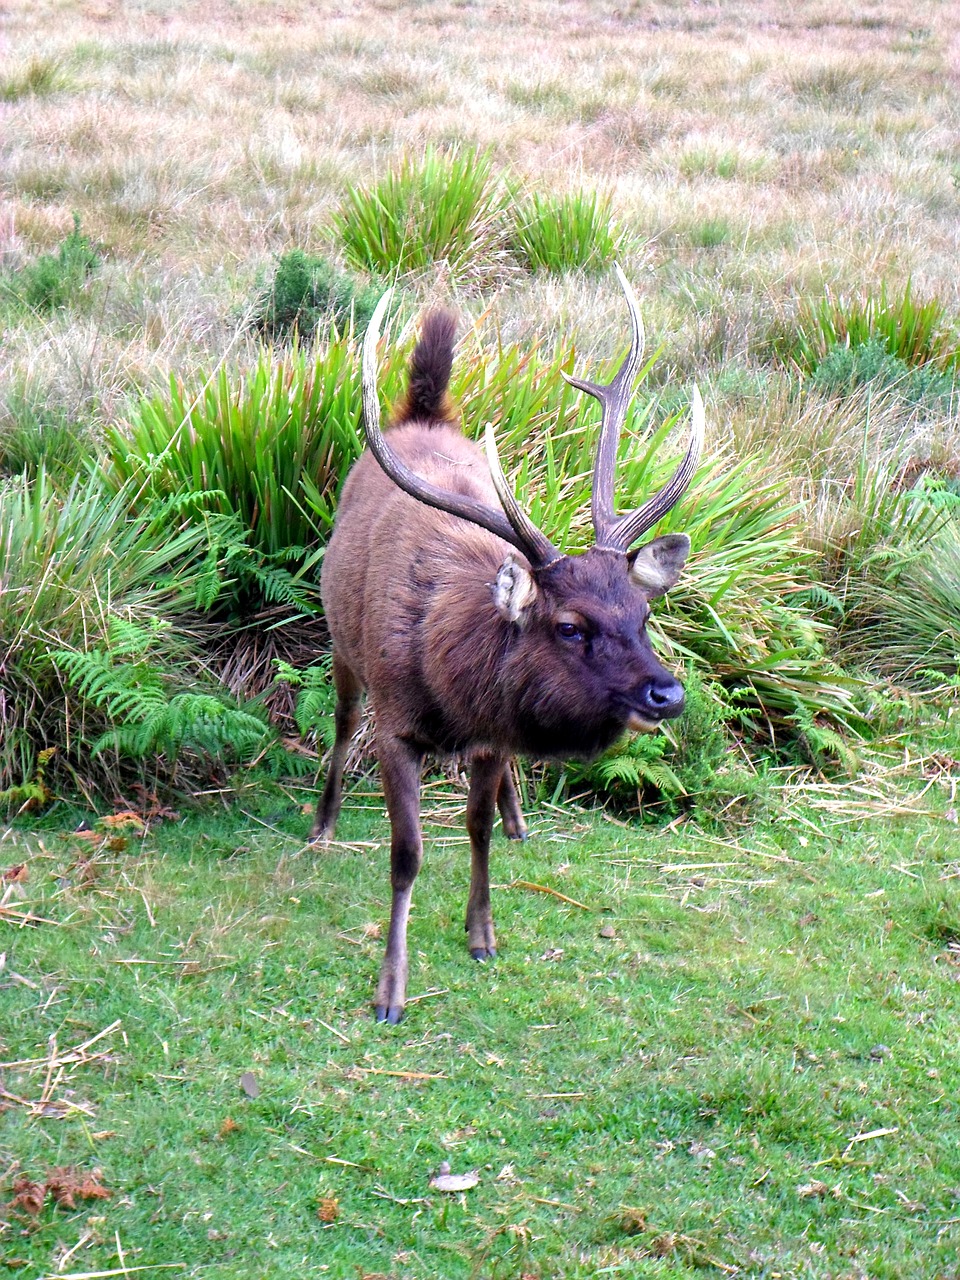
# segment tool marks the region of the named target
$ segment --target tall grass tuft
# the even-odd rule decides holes
[[[872,341],[880,343],[887,353],[912,368],[930,363],[940,370],[956,370],[960,364],[960,347],[947,326],[945,308],[939,300],[916,301],[909,281],[900,297],[891,297],[884,282],[878,293],[862,298],[833,297],[829,292],[821,298],[803,303],[792,331],[783,337],[780,344],[781,355],[803,372],[812,373],[835,348],[858,348]]]
[[[904,543],[896,537],[880,545],[845,576],[844,619],[840,634],[842,660],[889,679],[921,689],[942,684],[942,677],[955,681],[960,677],[960,509],[956,509],[928,541]]]
[[[442,263],[453,278],[461,282],[474,282],[491,273],[502,256],[502,196],[492,177],[491,153],[463,146],[446,152],[429,145],[421,157],[408,157],[371,188],[351,188],[333,219],[333,228],[349,264],[360,270],[386,276],[431,270]]]
[[[193,549],[184,570],[195,575],[195,604],[201,618],[218,624],[208,642],[208,658],[223,683],[236,695],[267,692],[269,712],[284,723],[292,719],[295,703],[288,687],[276,687],[273,668],[277,658],[302,667],[314,661],[328,639],[320,615],[320,562],[343,480],[361,449],[359,358],[350,335],[333,339],[320,354],[307,354],[296,342],[280,354],[263,349],[252,369],[240,376],[223,369],[189,387],[173,376],[168,391],[145,400],[128,424],[106,431],[108,484],[127,487],[136,510],[149,509],[163,501],[203,531],[203,546]],[[399,394],[396,362],[386,361],[384,384],[388,398]]]
[[[15,102],[28,97],[45,97],[66,88],[68,82],[61,63],[56,58],[34,57],[21,67],[0,76],[0,101]]]
[[[936,473],[923,473],[911,487],[904,484],[904,453],[895,449],[876,451],[867,420],[860,459],[849,484],[822,483],[817,494],[817,515],[824,579],[840,604],[839,653],[843,662],[898,681],[923,684],[931,671],[955,677],[960,671],[960,495]]]
[[[613,219],[610,195],[581,191],[564,195],[553,195],[534,192],[519,198],[513,208],[509,244],[513,253],[526,268],[535,271],[542,270],[555,274],[576,270],[591,274],[600,274],[616,257],[622,236]]]
[[[877,379],[837,400],[816,394],[817,374],[799,395],[783,386],[758,402],[743,431],[735,428],[738,452],[766,451],[771,467],[791,486],[806,557],[813,553],[812,589],[807,592],[810,610],[836,628],[828,647],[842,667],[873,677],[879,675],[917,686],[925,683],[924,670],[953,674],[960,645],[953,573],[958,522],[957,439],[953,418],[903,412],[904,385],[876,390]],[[912,379],[923,377],[927,384],[949,377],[928,364],[911,370],[885,355]]]
[[[128,425],[108,430],[109,473],[116,485],[134,485],[142,503],[173,499],[206,529],[210,544],[200,588],[200,603],[239,623],[276,604],[311,613],[317,609],[316,566],[319,550],[333,517],[339,486],[361,448],[359,429],[359,373],[354,345],[346,338],[333,340],[321,355],[312,358],[296,344],[277,359],[274,351],[263,350],[251,371],[234,377],[222,366],[214,376],[188,388],[174,375],[167,392],[144,401]]]
[[[204,540],[202,529],[174,519],[168,509],[131,514],[131,491],[126,487],[109,494],[97,478],[79,478],[65,491],[54,485],[41,466],[36,475],[7,479],[0,487],[0,749],[0,793],[34,779],[41,752],[54,753],[47,767],[53,786],[69,777],[81,790],[119,788],[122,779],[110,761],[91,759],[92,744],[111,726],[110,718],[68,680],[53,657],[55,650],[84,653],[102,641],[116,622],[150,627],[158,617],[182,618],[193,602],[196,578],[182,567],[197,559]],[[180,628],[165,632],[155,660],[185,684],[190,669],[199,678],[200,668]]]
[[[83,467],[93,461],[95,450],[92,429],[76,421],[60,406],[48,406],[40,389],[27,385],[10,392],[0,407],[0,475],[19,474],[26,471],[33,475],[42,467],[50,478],[62,479],[68,484]]]

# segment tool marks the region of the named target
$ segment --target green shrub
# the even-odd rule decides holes
[[[41,752],[56,750],[48,768],[54,784],[70,777],[79,788],[115,792],[122,780],[114,762],[91,757],[92,746],[111,726],[109,716],[69,681],[53,659],[55,649],[83,653],[103,643],[116,622],[149,627],[156,616],[182,620],[193,603],[196,581],[183,567],[198,559],[204,544],[203,529],[179,522],[169,509],[154,509],[131,515],[133,493],[127,488],[108,494],[99,480],[81,476],[66,490],[56,487],[41,466],[35,478],[19,476],[0,483],[0,604],[0,792],[35,780]],[[177,671],[200,668],[181,624],[158,635],[156,660]]]
[[[0,278],[0,298],[4,298],[16,305],[41,313],[49,312],[75,304],[80,300],[88,278],[100,265],[99,249],[80,230],[79,216],[74,215],[74,228],[61,244],[56,254],[42,254],[34,260]]]
[[[304,338],[311,338],[317,330],[333,324],[339,333],[354,332],[358,338],[362,337],[382,290],[376,286],[360,284],[355,278],[338,271],[327,259],[308,255],[301,250],[291,250],[279,259],[272,281],[261,297],[252,322],[254,328],[270,339],[285,338],[295,330]]]
[[[509,240],[510,249],[525,267],[533,271],[542,270],[556,274],[579,269],[589,274],[599,274],[615,259],[622,237],[612,218],[610,197],[596,192],[580,192],[559,196],[534,193],[518,198],[513,208]]]
[[[350,189],[332,224],[348,262],[359,270],[385,276],[432,270],[442,263],[453,278],[461,282],[475,281],[489,274],[502,255],[502,197],[492,179],[490,152],[458,147],[446,153],[429,145],[420,159],[409,157],[371,188]]]
[[[886,284],[881,285],[879,293],[862,299],[834,298],[829,292],[822,298],[803,303],[794,327],[777,344],[782,357],[805,373],[813,373],[835,348],[858,349],[874,339],[889,354],[911,368],[929,363],[941,371],[957,368],[960,357],[956,336],[947,328],[944,305],[934,299],[923,302],[915,301],[910,282],[898,298],[889,297]]]
[[[812,373],[810,384],[814,389],[829,394],[849,394],[857,388],[869,384],[881,390],[894,392],[897,397],[913,405],[930,405],[950,400],[955,391],[955,375],[951,372],[942,372],[932,361],[913,366],[890,352],[886,344],[878,337],[872,337],[853,347],[837,346],[830,348]]]

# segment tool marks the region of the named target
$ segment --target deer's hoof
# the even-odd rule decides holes
[[[489,959],[495,959],[497,954],[496,948],[479,947],[471,948],[471,955],[474,960],[483,962]]]
[[[515,841],[524,841],[528,839],[528,831],[525,824],[521,821],[516,821],[507,819],[502,821],[502,827],[503,833],[508,840]]]
[[[403,1007],[395,1005],[389,1006],[379,1005],[375,1007],[375,1018],[376,1022],[395,1026],[400,1022],[403,1016]]]

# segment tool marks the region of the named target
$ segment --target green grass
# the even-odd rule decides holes
[[[695,248],[714,248],[729,241],[731,237],[731,228],[729,220],[723,216],[702,218],[691,225],[688,232],[689,241]]]
[[[0,75],[0,101],[15,103],[24,98],[49,96],[70,87],[68,79],[61,64],[56,58],[46,57],[34,57],[23,65],[8,72]]]
[[[829,824],[816,808],[718,840],[691,827],[644,833],[589,814],[532,808],[533,840],[521,847],[497,841],[494,866],[502,952],[496,965],[478,966],[467,957],[462,926],[467,865],[462,844],[462,797],[427,791],[428,847],[411,926],[413,1001],[399,1030],[375,1026],[369,1010],[387,914],[386,825],[379,800],[356,791],[343,814],[342,845],[323,852],[302,845],[309,819],[282,793],[228,811],[163,823],[122,850],[69,835],[79,814],[54,810],[39,831],[8,834],[6,862],[26,861],[28,877],[9,907],[45,918],[32,929],[2,923],[7,980],[0,989],[0,1050],[8,1068],[0,1158],[8,1200],[15,1174],[40,1180],[54,1165],[100,1170],[111,1199],[7,1218],[1,1250],[16,1274],[47,1275],[74,1245],[67,1273],[178,1263],[192,1276],[589,1277],[604,1274],[676,1279],[734,1273],[791,1278],[946,1276],[956,1266],[960,1067],[957,1062],[955,827],[943,818],[949,788],[935,785],[914,816]],[[455,1173],[478,1169],[479,1185],[459,1196],[432,1191],[428,1180],[444,1159]],[[68,1052],[110,1027],[85,1056],[48,1075],[50,1045]],[[516,886],[537,882],[584,905]],[[260,1094],[249,1098],[239,1081],[252,1071]],[[47,1083],[47,1107],[30,1110]]]
[[[598,275],[607,269],[616,256],[622,236],[613,218],[610,197],[601,193],[581,191],[560,195],[544,194],[534,191],[525,197],[519,195],[512,209],[511,250],[526,269],[557,274],[577,270],[589,275]]]
[[[491,153],[459,145],[446,152],[430,144],[419,156],[409,155],[372,187],[351,187],[331,225],[349,263],[359,270],[387,277],[444,268],[455,282],[475,281],[490,273],[502,255],[500,219],[502,198],[493,177]]]
[[[28,384],[10,392],[0,406],[0,474],[13,475],[26,471],[33,476],[41,468],[53,477],[62,477],[66,484],[90,461],[95,451],[91,432],[60,406],[46,404],[41,388],[33,388]]]

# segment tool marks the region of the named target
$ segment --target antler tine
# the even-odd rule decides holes
[[[626,553],[636,541],[674,507],[689,485],[698,466],[704,441],[705,429],[705,412],[699,389],[694,385],[691,406],[691,438],[685,457],[669,482],[642,506],[634,511],[623,515],[615,522],[600,545]]]
[[[380,427],[380,405],[377,387],[377,350],[382,322],[393,291],[386,291],[379,301],[367,328],[362,351],[362,390],[363,424],[368,445],[385,473],[403,490],[426,505],[449,513],[485,528],[526,555],[535,568],[556,558],[558,554],[545,537],[521,511],[507,484],[497,459],[496,468],[510,497],[513,510],[504,503],[507,514],[469,497],[447,491],[417,475],[391,450]]]
[[[492,425],[488,423],[485,429],[485,449],[492,480],[506,516],[517,535],[528,549],[533,551],[536,557],[532,562],[542,567],[560,558],[560,554],[522,509],[503,471],[499,457]]]
[[[619,438],[630,402],[632,387],[642,363],[644,347],[644,332],[637,299],[631,286],[619,265],[615,263],[615,269],[628,304],[631,324],[631,346],[618,371],[609,384],[594,383],[562,374],[569,384],[597,399],[602,407],[602,420],[593,478],[591,513],[599,545],[605,545],[606,534],[616,521],[614,502],[614,482]]]

